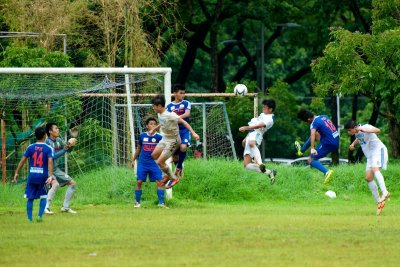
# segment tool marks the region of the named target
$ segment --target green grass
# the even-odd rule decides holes
[[[147,185],[144,190],[141,210],[132,207],[134,178],[131,170],[110,168],[77,177],[78,190],[72,206],[80,212],[75,215],[58,213],[66,188],[57,193],[54,205],[57,214],[45,217],[42,223],[28,223],[25,213],[25,201],[22,197],[24,189],[23,185],[11,186],[0,186],[0,266],[253,266],[398,266],[399,261],[398,246],[400,239],[400,213],[398,191],[399,185],[396,181],[399,165],[391,165],[384,175],[393,197],[379,217],[375,215],[375,206],[364,179],[364,165],[335,167],[335,178],[327,188],[322,185],[323,177],[315,169],[275,166],[278,170],[278,181],[272,187],[264,175],[243,170],[239,163],[221,160],[207,161],[187,161],[185,177],[174,189],[174,199],[167,204],[172,208],[167,210],[157,208],[154,184]],[[328,188],[337,192],[337,199],[330,199],[323,195]],[[38,202],[34,202],[36,214]]]

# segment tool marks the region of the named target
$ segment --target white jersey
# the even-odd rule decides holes
[[[158,114],[158,119],[161,126],[160,130],[162,135],[166,138],[171,139],[171,138],[175,139],[179,137],[179,128],[178,121],[179,117],[176,113],[165,110],[162,114]]]
[[[273,126],[274,122],[274,114],[267,114],[261,113],[257,118],[253,118],[248,124],[250,126],[255,125],[261,122],[265,124],[265,126],[261,128],[256,129],[254,130],[261,134],[261,136],[266,132]]]
[[[367,158],[371,156],[376,153],[380,153],[380,149],[385,148],[385,146],[377,136],[375,133],[371,133],[361,132],[361,131],[355,134],[356,139],[357,138],[360,145],[364,153]],[[358,125],[363,128],[362,129],[367,131],[371,130],[372,126],[368,124],[364,124],[366,125]]]

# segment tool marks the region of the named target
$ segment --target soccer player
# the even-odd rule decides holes
[[[368,124],[361,125],[352,120],[350,120],[345,123],[344,127],[350,136],[355,136],[356,138],[349,146],[349,150],[354,150],[357,143],[359,143],[367,159],[366,168],[366,179],[369,188],[377,204],[377,215],[380,215],[385,205],[385,201],[390,198],[390,194],[387,189],[385,183],[384,178],[380,170],[382,169],[386,170],[388,159],[388,154],[386,146],[381,141],[376,134],[380,133],[380,129]],[[374,180],[374,176],[382,193],[380,198],[377,185]]]
[[[185,96],[185,86],[181,84],[174,84],[172,88],[174,99],[171,103],[168,104],[166,108],[168,112],[173,112],[180,116],[183,120],[190,124],[190,120],[191,104],[188,100],[184,100]],[[181,143],[179,149],[174,153],[173,160],[176,166],[175,175],[181,178],[183,177],[183,163],[186,157],[187,152],[187,148],[190,144],[191,137],[190,136],[190,131],[181,123],[179,123],[179,132]]]
[[[32,222],[33,205],[34,199],[40,199],[39,209],[37,221],[42,221],[42,217],[45,209],[46,204],[47,190],[46,185],[51,183],[53,175],[53,149],[45,143],[46,135],[46,131],[44,127],[38,127],[35,131],[35,135],[37,142],[28,146],[23,156],[16,169],[14,177],[14,182],[16,183],[19,175],[19,171],[23,166],[29,157],[29,173],[25,193],[25,198],[27,198],[27,203],[26,207],[28,220]]]
[[[299,119],[310,124],[310,136],[303,146],[301,147],[300,152],[303,153],[310,147],[310,156],[308,160],[308,164],[315,168],[324,173],[325,177],[324,184],[328,184],[332,178],[333,174],[333,170],[329,170],[318,160],[321,158],[332,152],[338,152],[339,144],[339,134],[335,126],[327,115],[315,115],[311,112],[302,108],[298,113],[297,116]],[[317,147],[315,147],[316,140],[320,141]],[[297,155],[300,155],[299,151]]]
[[[168,176],[169,180],[166,186],[166,190],[172,187],[179,182],[179,177],[175,176],[170,167],[165,163],[168,158],[179,148],[181,142],[179,134],[179,128],[178,123],[183,124],[191,133],[195,140],[199,140],[199,136],[197,134],[187,122],[175,113],[167,111],[165,107],[165,99],[163,95],[156,95],[152,100],[152,105],[153,109],[158,115],[159,124],[148,133],[152,135],[161,128],[162,139],[157,145],[155,149],[152,154],[153,159],[155,160],[162,171]]]
[[[61,211],[74,214],[78,212],[73,210],[69,207],[71,198],[74,194],[76,187],[76,182],[67,174],[61,170],[60,166],[59,158],[63,156],[66,152],[70,153],[74,147],[69,144],[65,144],[63,140],[59,137],[60,131],[56,123],[51,122],[46,125],[46,130],[48,137],[46,140],[46,144],[50,145],[55,151],[54,162],[54,175],[57,179],[52,182],[52,186],[48,193],[48,199],[45,211],[46,214],[52,215],[53,213],[50,209],[51,203],[58,188],[60,186],[62,187],[66,185],[68,186]]]
[[[135,198],[136,202],[134,204],[134,208],[140,208],[140,204],[142,192],[142,183],[146,181],[148,175],[150,182],[157,182],[157,194],[159,202],[158,207],[166,207],[164,200],[164,196],[165,192],[163,188],[162,178],[162,174],[160,168],[154,160],[151,155],[155,148],[162,138],[162,136],[158,133],[151,134],[148,132],[157,126],[157,122],[155,118],[151,117],[146,120],[146,126],[147,132],[140,133],[139,141],[138,145],[131,163],[133,169],[135,165],[135,160],[139,159],[138,160],[137,171],[137,182],[135,190]]]
[[[276,104],[273,99],[266,99],[262,101],[263,107],[262,113],[256,118],[251,119],[247,126],[243,126],[239,128],[239,132],[249,131],[249,132],[243,141],[244,151],[243,155],[244,159],[244,167],[249,170],[266,173],[270,178],[272,185],[275,181],[276,170],[268,170],[262,162],[261,154],[258,148],[262,142],[264,133],[268,131],[272,127],[274,123],[274,112]],[[252,161],[254,158],[254,164]]]

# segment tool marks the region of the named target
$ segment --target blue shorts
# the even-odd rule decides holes
[[[153,182],[157,180],[162,180],[162,173],[158,165],[154,163],[154,164],[149,165],[149,164],[138,163],[137,172],[137,180],[147,181],[147,174],[149,177],[150,182]]]
[[[47,189],[45,184],[33,184],[28,182],[26,186],[25,194],[25,198],[30,199],[36,199],[43,198],[47,198]]]
[[[317,147],[316,146],[317,155],[311,154],[310,157],[315,160],[317,160],[324,157],[328,154],[334,152],[338,152],[338,146],[330,144],[325,144],[319,143]]]
[[[179,132],[179,133],[181,140],[181,144],[186,144],[184,145],[190,146],[191,136],[190,131],[186,129],[184,130]]]

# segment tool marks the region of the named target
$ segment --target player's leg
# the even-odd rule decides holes
[[[373,171],[372,170],[367,168],[366,173],[366,178],[365,178],[372,195],[377,205],[379,202],[380,198],[377,185],[374,179]]]
[[[62,212],[66,212],[75,214],[77,212],[71,209],[70,206],[70,201],[74,194],[76,189],[76,182],[68,175],[64,173],[61,175],[58,177],[57,177],[59,182],[61,186],[66,185],[68,186],[64,199],[63,206],[61,209]]]
[[[28,198],[27,201],[27,203],[26,207],[28,220],[32,222],[33,220],[32,216],[33,210],[33,205],[34,199],[32,199]]]
[[[328,170],[318,159],[322,158],[328,154],[328,153],[333,152],[338,149],[336,147],[327,145],[322,145],[321,143],[316,147],[317,155],[311,154],[309,160],[308,158],[308,163],[313,167],[322,172],[325,176],[324,184],[328,184],[332,178],[333,176],[333,172],[332,170]]]
[[[373,174],[377,181],[382,194],[381,200],[385,200],[390,199],[390,194],[387,189],[386,186],[384,178],[380,170],[382,169],[386,169],[387,161],[387,152],[386,147],[379,149],[376,153],[373,153],[370,160],[367,159],[367,166],[373,167],[372,168]]]
[[[38,217],[38,221],[42,221],[43,213],[44,213],[47,201],[46,196],[45,196],[41,198],[40,199],[39,206]]]
[[[33,220],[32,216],[33,210],[33,204],[36,193],[37,187],[38,185],[27,183],[24,196],[27,200],[26,207],[26,209],[28,220],[32,222]]]
[[[176,166],[175,175],[176,175],[182,178],[183,176],[183,163],[186,157],[187,153],[187,147],[190,146],[191,137],[189,131],[182,131],[184,132],[180,133],[181,143],[178,152],[179,158],[178,162]]]
[[[154,151],[153,150],[153,154],[158,148],[163,147],[163,149],[161,153],[156,161],[157,164],[164,173],[168,176],[170,180],[166,186],[167,189],[170,188],[179,182],[179,177],[176,177],[172,171],[171,167],[166,164],[166,160],[179,148],[180,144],[180,139],[172,139],[170,140],[161,140]]]
[[[56,179],[53,179],[51,183],[51,187],[48,191],[47,196],[47,198],[45,210],[45,214],[49,214],[50,215],[54,214],[51,210],[50,208],[51,204],[56,192],[59,187],[59,184]],[[61,170],[57,169],[53,172],[56,173]]]
[[[145,180],[146,182],[147,175],[148,173],[144,165],[144,163],[139,163],[137,166],[137,181],[135,189],[135,200],[134,207],[136,208],[140,208],[140,205],[142,193],[142,184]]]

